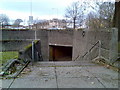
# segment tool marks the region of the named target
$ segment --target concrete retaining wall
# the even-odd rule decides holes
[[[31,41],[23,40],[25,41],[19,40],[6,40],[8,41],[4,41],[0,42],[1,45],[2,43],[2,49],[1,47],[2,51],[18,51],[22,49],[25,49],[23,48],[31,43],[33,42]]]
[[[108,31],[104,30],[94,31],[85,30],[84,34],[83,35],[83,31],[77,30],[78,31],[74,31],[73,47],[73,58],[71,59],[75,60],[77,58],[79,60],[81,59],[76,57],[81,56],[79,57],[83,56],[89,49],[90,51],[90,49],[99,39],[101,42],[101,56],[105,58],[106,58],[107,61],[111,63],[115,61],[117,58],[117,51],[118,53],[117,46],[117,41],[118,43],[117,38],[118,33],[117,29],[110,29],[109,31],[107,30]],[[91,60],[97,57],[99,53],[97,52],[99,52],[99,48],[97,46],[90,54],[86,56],[85,60]]]
[[[86,44],[87,46],[86,39],[87,41],[86,37],[87,39],[86,34],[84,37],[83,35],[83,31],[79,30],[75,30],[74,32],[73,41],[73,51],[72,60],[77,60],[75,59],[79,56],[82,56],[86,51]]]
[[[45,30],[35,30],[37,31],[33,30],[25,30],[27,31],[23,30],[22,31],[20,30],[21,31],[15,30],[17,31],[13,30],[15,31],[11,30],[4,30],[6,31],[2,30],[4,31],[0,30],[3,32],[1,32],[2,34],[2,38],[0,38],[0,43],[2,47],[1,50],[4,51],[8,51],[21,50],[26,46],[30,44],[35,39],[40,39],[41,43],[41,48],[40,46],[42,54],[44,60],[47,61],[49,60],[49,56],[48,49],[49,51],[48,46],[48,32]]]
[[[48,39],[48,34],[47,30],[37,30],[36,33],[36,39],[40,39],[41,43],[41,53],[44,61],[49,61],[49,52]]]
[[[21,30],[23,31],[19,30],[21,31],[17,30],[16,31],[14,30],[15,31],[11,30],[2,30],[2,40],[23,40],[30,39],[34,39],[35,35],[34,32],[36,31],[30,30]]]
[[[49,42],[50,45],[65,45],[72,46],[73,44],[73,30],[48,30],[48,34]]]
[[[40,47],[41,45],[40,41],[38,41],[34,43],[34,60],[32,57],[32,44],[30,44],[25,48],[19,51],[19,58],[25,61],[28,61],[29,60],[33,62],[40,61],[42,60],[41,53],[40,49],[41,51]]]
[[[72,56],[72,60],[75,60],[78,56],[82,56],[99,40],[100,40],[102,44],[101,47],[101,56],[102,56],[109,60],[109,62],[114,62],[117,56],[117,47],[118,31],[115,29],[107,30],[99,30],[95,31],[83,30],[85,31],[79,30],[37,30],[19,31],[3,31],[2,34],[2,38],[0,38],[3,41],[2,46],[3,47],[2,50],[20,50],[25,46],[31,43],[33,39],[39,39],[41,43],[42,44],[38,47],[41,52],[41,54],[43,58],[43,60],[48,61],[49,61],[49,45],[59,45],[63,46],[65,45],[72,46],[73,48]],[[98,54],[98,48],[97,48],[93,50],[91,54],[90,53],[86,59],[86,60],[90,60],[96,58]],[[12,41],[7,41],[7,40],[11,40]],[[80,58],[77,59],[80,60]],[[1,45],[1,41],[0,43]],[[25,40],[27,41],[24,41]]]

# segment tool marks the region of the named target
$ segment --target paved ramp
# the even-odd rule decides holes
[[[24,73],[23,71],[22,73],[19,77],[19,78],[14,79],[10,79],[2,80],[2,87],[5,88],[118,88],[118,74],[117,72],[106,68],[102,66],[100,66],[96,64],[88,62],[80,62],[76,61],[76,62],[71,61],[69,62],[39,62],[32,64],[34,65],[30,64],[26,69],[31,71]]]

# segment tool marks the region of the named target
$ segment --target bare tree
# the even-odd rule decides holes
[[[96,4],[98,8],[98,10],[94,7],[92,8],[97,10],[95,11],[98,13],[94,14],[96,13],[89,13],[87,18],[87,22],[86,22],[89,28],[96,29],[96,30],[100,28],[108,28],[112,27],[112,23],[114,12],[114,3],[110,2],[106,2],[102,3],[96,3]]]
[[[115,9],[114,13],[115,11],[113,21],[113,27],[117,27],[118,29],[118,35],[120,35],[120,1],[118,2],[116,1],[118,0],[116,0],[115,5]],[[118,36],[118,40],[120,43],[120,36]]]
[[[99,11],[98,11],[100,15],[100,19],[102,19],[106,21],[108,24],[109,22],[108,27],[112,27],[113,18],[115,7],[114,8],[114,3],[110,2],[106,2],[102,3],[99,7]]]
[[[16,19],[14,23],[13,24],[14,27],[19,27],[20,23],[24,21],[21,19]]]
[[[4,29],[5,25],[8,25],[9,24],[9,20],[8,16],[4,14],[0,14],[0,23]]]
[[[83,18],[85,7],[85,3],[80,4],[80,2],[73,2],[72,5],[67,8],[66,9],[65,17],[70,19],[70,22],[74,23],[73,24],[73,28],[75,29],[77,24],[81,26],[82,21],[83,23]]]
[[[93,30],[94,29],[100,28],[101,24],[100,26],[100,21],[98,17],[95,13],[91,12],[88,14],[88,15],[87,19],[86,24],[88,28]]]

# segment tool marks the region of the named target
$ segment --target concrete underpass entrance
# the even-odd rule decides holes
[[[71,61],[72,59],[72,47],[68,46],[58,46],[50,45],[49,48],[49,60],[52,61]]]

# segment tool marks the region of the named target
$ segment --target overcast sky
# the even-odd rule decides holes
[[[15,19],[20,18],[24,20],[24,19],[28,19],[31,14],[31,1],[32,3],[32,14],[35,20],[36,19],[50,19],[55,17],[56,18],[64,18],[65,10],[67,6],[68,8],[69,4],[70,6],[72,2],[77,1],[85,1],[83,0],[0,0],[0,15],[1,13],[3,14],[7,14],[5,15],[9,16],[10,19]],[[84,0],[87,1],[92,1],[90,0]],[[106,0],[109,1],[111,0]]]
[[[27,20],[29,15],[30,17],[31,13],[31,1],[32,3],[32,16],[33,14],[34,18],[47,19],[55,17],[62,18],[63,18],[65,10],[65,8],[69,5],[74,1],[76,1],[74,0],[0,0],[0,12],[4,13],[5,14],[11,18],[14,19],[20,18],[25,19],[27,18]],[[77,1],[79,0],[76,0]]]

